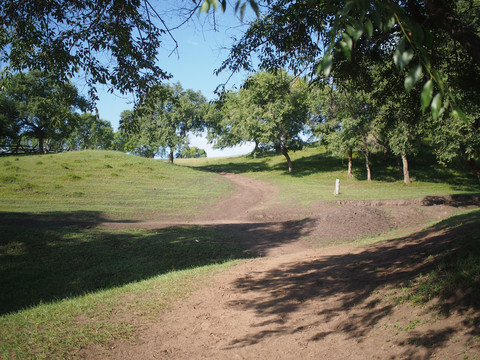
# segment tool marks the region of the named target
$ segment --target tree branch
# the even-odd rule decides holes
[[[471,27],[468,26],[461,22],[454,13],[452,9],[442,0],[424,0],[425,6],[435,25],[444,30],[456,41],[461,45],[472,58],[477,65],[480,66],[480,38]]]

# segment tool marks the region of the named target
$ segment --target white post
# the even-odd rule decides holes
[[[338,179],[336,179],[335,186],[334,196],[335,195],[339,195],[340,184],[340,180]]]

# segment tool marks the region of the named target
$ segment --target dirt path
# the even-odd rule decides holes
[[[225,174],[239,189],[232,197],[222,201],[191,223],[212,224],[232,235],[244,245],[267,256],[244,262],[216,276],[211,284],[200,288],[185,301],[177,303],[156,323],[145,326],[139,333],[137,343],[117,341],[106,351],[87,351],[88,358],[138,359],[386,359],[473,358],[480,355],[480,332],[469,319],[480,315],[458,305],[449,315],[439,316],[437,311],[392,302],[396,295],[391,289],[414,275],[428,270],[432,258],[450,245],[457,232],[477,231],[479,222],[451,231],[447,229],[421,230],[423,223],[450,215],[459,209],[476,205],[465,200],[456,203],[450,198],[437,199],[427,204],[424,199],[398,203],[394,202],[333,204],[317,203],[307,209],[290,207],[288,212],[275,206],[276,189],[270,184],[231,174]],[[320,249],[312,245],[315,241],[330,244],[379,233],[395,228],[415,228],[419,230],[412,235],[392,241],[365,246],[342,245]],[[148,223],[152,227],[166,224]]]

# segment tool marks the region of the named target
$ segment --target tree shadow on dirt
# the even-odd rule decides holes
[[[467,234],[477,232],[480,224],[477,211],[474,215],[455,217],[444,223],[409,236],[368,246],[357,252],[339,255],[327,255],[302,262],[286,263],[279,267],[263,272],[250,273],[244,277],[238,279],[234,284],[237,291],[246,295],[244,300],[230,302],[230,306],[239,310],[255,311],[260,322],[252,326],[252,332],[247,336],[237,339],[230,344],[231,348],[253,345],[275,336],[291,335],[312,328],[322,329],[308,340],[315,342],[333,334],[339,334],[344,338],[360,342],[364,341],[372,331],[391,315],[395,304],[372,295],[379,289],[398,287],[421,273],[425,273],[432,269],[435,258],[458,245],[455,240]],[[402,346],[402,358],[417,358],[413,351],[420,348],[427,354],[424,358],[429,358],[436,349],[455,335],[456,329],[446,328],[439,330],[429,330],[423,333],[413,333],[405,340],[399,341],[398,346]],[[466,299],[458,298],[455,304],[456,310],[465,311],[472,306],[479,311],[479,304],[472,304]],[[312,300],[322,302],[321,311],[313,310],[307,315],[303,312]],[[475,326],[480,319],[476,319],[471,325],[466,324],[472,335],[480,335],[480,329]],[[271,326],[266,330],[260,328],[267,324]],[[335,320],[336,326],[327,326]],[[298,322],[299,316],[304,322]]]
[[[306,218],[299,220],[295,220],[272,222],[246,223],[234,224],[226,224],[207,226],[223,232],[222,233],[231,235],[231,240],[243,248],[249,253],[255,256],[263,256],[268,254],[273,249],[286,246],[299,241],[303,237],[308,237],[315,229],[316,220],[311,218]]]

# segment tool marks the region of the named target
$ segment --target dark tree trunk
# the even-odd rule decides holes
[[[347,175],[348,177],[352,177],[353,158],[353,152],[352,148],[349,148],[348,151],[348,170]]]
[[[400,174],[404,173],[403,172],[402,164],[402,160],[401,156],[399,156],[396,158],[397,162],[397,169]]]
[[[38,139],[39,143],[39,147],[38,152],[41,154],[45,153],[44,152],[44,140],[43,136],[39,136]]]
[[[282,154],[283,154],[287,161],[288,166],[288,170],[290,174],[293,172],[292,167],[292,163],[289,155],[287,149],[286,150],[283,146],[281,149]]]
[[[475,160],[472,158],[470,158],[467,162],[469,167],[472,172],[477,178],[480,183],[480,171],[477,166]]]
[[[174,151],[172,150],[170,150],[168,161],[169,164],[173,164],[174,160]]]
[[[408,161],[406,155],[402,153],[401,156],[403,167],[404,184],[409,184],[411,183],[409,173],[408,165]]]

